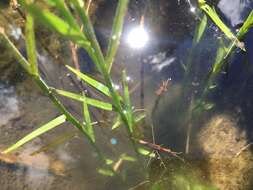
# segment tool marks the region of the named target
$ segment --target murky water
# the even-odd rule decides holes
[[[142,157],[142,162],[147,169],[147,174],[143,172],[138,162],[127,162],[119,166],[123,180],[116,177],[107,177],[99,174],[97,170],[100,166],[97,156],[84,138],[69,124],[61,126],[29,143],[12,155],[0,156],[0,189],[40,190],[57,189],[61,190],[68,189],[79,190],[144,189],[159,190],[172,189],[179,190],[183,189],[196,190],[243,190],[252,189],[253,170],[251,112],[253,111],[251,65],[245,69],[239,65],[246,57],[237,52],[231,60],[231,67],[227,78],[222,75],[217,79],[218,88],[209,94],[208,99],[215,104],[214,109],[205,112],[194,118],[189,111],[192,101],[197,100],[201,94],[201,85],[214,61],[219,38],[224,35],[210,22],[203,38],[194,51],[191,72],[186,81],[184,68],[189,59],[189,52],[192,47],[192,40],[199,15],[196,11],[194,2],[188,1],[169,1],[164,0],[144,2],[132,0],[128,15],[120,49],[113,72],[114,84],[121,90],[119,69],[127,67],[129,86],[134,107],[138,109],[144,100],[144,107],[147,111],[147,115],[144,125],[140,127],[140,136],[149,142],[153,142],[180,153],[185,162],[160,151],[156,159],[150,160]],[[8,146],[33,130],[57,116],[58,112],[47,98],[29,78],[24,77],[19,68],[14,68],[16,75],[11,74],[0,77],[4,82],[0,82],[0,150]],[[42,76],[50,85],[62,89],[78,92],[82,86],[73,78],[69,77],[63,63],[71,63],[70,52],[68,48],[69,44],[50,34],[45,36],[44,43],[39,41],[39,59]],[[106,123],[111,117],[105,117],[104,113],[92,109],[93,118],[105,119],[104,123],[95,127],[98,144],[108,158],[116,160],[124,153],[133,156],[133,151],[125,134],[124,130],[112,130]],[[147,47],[139,51],[130,49],[124,39],[131,27],[136,24],[143,11],[143,6],[147,7],[145,20],[150,37],[150,41]],[[101,3],[95,16],[97,32],[103,36],[102,41],[109,36],[111,20],[102,18],[112,16],[111,8],[115,9],[115,1]],[[82,118],[80,104],[61,98],[69,110],[79,118]],[[22,41],[21,30],[13,20],[10,33],[16,41],[22,47]],[[91,62],[80,68],[92,74],[94,70]],[[141,68],[144,72],[144,97],[140,95],[141,87]],[[61,142],[50,148],[45,146],[55,139]],[[85,51],[80,50],[80,60],[88,60]],[[184,94],[185,84],[189,85],[188,94]],[[249,36],[246,44],[253,43]],[[45,31],[41,29],[38,33],[42,36]],[[66,138],[70,138],[65,143],[60,141]],[[165,91],[160,90],[167,83]],[[6,68],[0,66],[5,74]],[[225,14],[229,14],[229,10],[225,9]],[[2,56],[5,60],[11,56]],[[15,81],[8,85],[7,81]],[[61,43],[64,48],[59,48]],[[12,80],[18,76],[18,80]],[[6,16],[6,12],[1,13]]]

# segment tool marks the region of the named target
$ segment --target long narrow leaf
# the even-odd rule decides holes
[[[29,12],[26,17],[25,33],[26,41],[26,50],[28,58],[29,63],[31,68],[32,74],[38,76],[38,72],[37,57],[36,47],[35,42],[34,25],[34,21],[32,16]]]
[[[92,23],[87,13],[87,11],[84,11],[84,5],[83,7],[84,1],[82,0],[70,0],[73,4],[75,9],[78,12],[79,16],[83,23],[84,27],[84,32],[86,36],[91,43],[91,48],[88,49],[88,53],[94,62],[98,70],[102,75],[104,79],[105,83],[109,90],[114,106],[116,112],[120,115],[123,122],[127,128],[129,136],[131,136],[131,132],[129,131],[128,122],[126,116],[123,111],[123,108],[121,104],[121,95],[120,97],[115,89],[114,89],[111,77],[109,74],[107,66],[106,66],[104,57],[97,41],[95,33],[93,28]]]
[[[199,43],[199,42],[201,39],[206,29],[207,23],[207,19],[206,15],[204,15],[199,24],[195,32],[195,37],[194,35],[193,43],[194,45],[198,43]]]
[[[81,46],[84,47],[88,48],[90,45],[90,44],[86,39],[83,33],[79,30],[71,26],[70,24],[54,14],[48,10],[42,9],[38,7],[33,4],[25,4],[24,2],[25,7],[30,14],[31,14],[41,22],[47,26],[54,30],[60,34],[64,37],[70,40],[71,40]]]
[[[3,154],[6,154],[11,152],[15,150],[26,143],[47,132],[52,129],[58,126],[66,121],[66,116],[64,115],[62,115],[52,120],[46,124],[35,130],[17,142],[13,145],[8,148],[4,151],[3,150]]]
[[[99,168],[98,170],[97,168],[98,173],[102,175],[111,177],[115,175],[113,171],[108,169]]]
[[[124,115],[125,114],[128,121],[128,124],[129,130],[132,134],[133,130],[133,122],[134,122],[133,118],[133,114],[130,98],[128,86],[126,78],[126,73],[124,69],[122,76],[123,91],[124,97],[123,95],[124,99],[125,107],[124,113],[125,111]]]
[[[80,28],[75,19],[68,9],[64,1],[62,0],[53,0],[54,5],[59,11],[61,15],[69,25],[77,30],[80,30]],[[52,0],[47,0],[48,3],[52,4]]]
[[[119,0],[118,3],[118,4],[115,17],[114,18],[113,27],[111,36],[108,47],[107,51],[106,60],[107,67],[109,72],[110,72],[115,56],[120,43],[120,39],[122,31],[124,21],[124,17],[127,9],[128,1],[129,0]]]
[[[241,42],[239,40],[231,31],[223,22],[219,17],[215,10],[208,5],[205,0],[199,0],[199,5],[200,7],[212,20],[228,38],[240,48],[244,51],[245,51],[245,47],[243,47]]]
[[[216,74],[220,73],[221,70],[223,65],[222,66],[222,61],[224,58],[228,50],[227,49],[224,45],[220,43],[220,45],[217,51],[216,56],[215,62],[213,66],[212,73],[214,75],[218,75]]]
[[[70,132],[66,133],[58,137],[46,145],[42,147],[30,154],[32,156],[34,156],[43,152],[47,152],[49,149],[54,148],[65,143],[67,141],[75,137],[78,134],[75,132],[71,132],[69,133]]]
[[[147,113],[142,113],[138,114],[136,117],[135,115],[134,121],[135,119],[135,123],[137,123],[143,120],[144,118],[145,120],[146,114]]]
[[[83,112],[84,118],[86,125],[86,126],[85,130],[92,140],[94,142],[95,142],[95,138],[93,126],[92,127],[90,115],[88,107],[88,100],[83,92]]]
[[[67,65],[65,66],[72,72],[78,76],[76,77],[78,77],[93,87],[107,96],[111,97],[110,91],[109,91],[108,87],[107,87],[103,84],[100,82],[77,70]]]
[[[96,66],[99,71],[103,73],[107,71],[106,68],[104,57],[97,39],[92,23],[87,12],[84,7],[84,1],[82,0],[71,0],[73,7],[77,12],[83,24],[84,28],[83,27],[85,35],[91,43],[91,48],[88,49],[88,52]]]
[[[240,40],[248,31],[252,26],[253,28],[253,11],[251,11],[250,15],[248,17],[241,28],[240,29],[237,35]]]
[[[116,115],[118,116],[116,117],[114,122],[112,126],[112,130],[116,129],[120,127],[121,124],[122,126],[122,121],[120,115]]]
[[[89,98],[85,98],[82,96],[81,95],[66,91],[57,89],[53,89],[54,91],[60,95],[76,100],[82,102],[86,101],[88,105],[89,105],[102,109],[109,111],[110,111],[114,110],[112,109],[112,105],[109,103],[103,102],[95,99]]]
[[[0,27],[0,33],[3,38],[2,38],[8,47],[8,49],[9,49],[12,54],[13,52],[13,54],[16,59],[21,65],[24,69],[24,70],[30,74],[32,74],[31,68],[29,63],[28,62],[24,57],[19,51],[14,44],[13,44],[5,33],[3,28]]]

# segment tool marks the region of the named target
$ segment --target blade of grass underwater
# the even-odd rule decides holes
[[[90,56],[94,62],[98,70],[102,75],[104,79],[105,83],[109,90],[111,96],[115,111],[120,115],[122,120],[126,127],[129,137],[133,134],[129,131],[128,122],[125,114],[124,113],[121,102],[121,95],[120,97],[115,89],[114,89],[111,76],[110,76],[107,68],[105,62],[104,57],[97,41],[93,26],[89,17],[86,11],[84,11],[84,5],[83,7],[84,1],[82,0],[71,0],[72,4],[73,3],[74,7],[77,11],[81,20],[82,20],[84,26],[87,26],[84,28],[84,32],[87,38],[90,40],[92,48],[88,48],[87,51]],[[135,143],[132,139],[131,141],[132,143],[136,152],[137,152],[136,148]]]
[[[120,127],[121,124],[122,126],[122,121],[120,116],[118,115],[115,119],[113,126],[112,125],[112,130],[114,130]],[[141,114],[136,114],[138,115],[134,116],[134,123],[137,123],[141,121],[146,117],[146,113],[139,113]]]
[[[241,28],[240,29],[237,35],[237,36],[240,40],[248,31],[252,26],[253,28],[253,11],[251,11],[250,15],[248,17]]]
[[[133,122],[134,124],[133,116],[133,112],[132,108],[131,103],[129,92],[126,76],[126,72],[124,69],[122,75],[122,80],[123,92],[124,96],[123,96],[125,107],[124,114],[126,115],[128,122],[129,131],[132,133],[133,131]]]
[[[122,123],[122,121],[120,115],[117,115],[117,116],[112,127],[112,130],[119,128]]]
[[[88,49],[89,54],[93,60],[96,66],[99,71],[104,73],[106,70],[107,72],[106,67],[104,57],[97,39],[96,36],[92,23],[89,17],[88,13],[85,9],[85,4],[83,0],[71,0],[73,7],[77,12],[82,22],[83,26],[85,26],[83,29],[85,35],[90,42],[92,47]]]
[[[54,148],[60,145],[61,145],[67,141],[75,137],[78,134],[75,132],[69,132],[71,133],[66,133],[58,137],[51,142],[45,146],[44,146],[30,154],[32,156],[34,156],[43,152],[47,152],[49,149]]]
[[[111,111],[113,110],[112,105],[112,104],[104,102],[94,99],[86,97],[85,99],[82,95],[81,95],[66,91],[57,89],[53,89],[53,88],[51,89],[60,95],[73,99],[79,101],[84,102],[85,100],[87,104],[104,110]]]
[[[98,81],[79,71],[75,69],[70,66],[66,65],[66,66],[69,70],[75,74],[81,79],[85,82],[92,86],[93,87],[107,96],[111,97],[110,91],[109,91],[108,87],[105,86],[105,85]]]
[[[81,30],[75,19],[72,14],[71,14],[64,1],[62,0],[54,0],[53,2],[54,6],[58,9],[61,15],[70,26],[75,28],[76,30],[80,30],[81,32]],[[52,4],[52,0],[47,0],[48,4]]]
[[[137,123],[141,121],[146,117],[146,113],[142,113],[138,114],[135,118],[135,123]]]
[[[83,112],[84,118],[86,125],[86,126],[85,130],[90,137],[93,141],[94,142],[95,142],[95,138],[93,126],[92,127],[90,115],[87,102],[88,102],[88,101],[84,93],[83,94]]]
[[[238,47],[244,51],[246,51],[245,50],[244,46],[243,48],[240,41],[239,40],[231,31],[223,22],[219,17],[215,10],[208,5],[205,0],[199,0],[199,5],[200,7],[211,19],[220,29],[229,39],[237,45],[237,47]]]
[[[223,42],[219,43],[221,44],[220,47],[217,52],[216,59],[214,65],[212,69],[212,74],[216,75],[217,74],[220,72],[226,62],[227,57],[232,53],[235,48],[235,44],[233,43],[232,43],[227,47],[226,48]],[[253,12],[252,10],[250,14],[237,34],[237,36],[239,39],[243,38],[246,33],[248,32],[249,28],[253,26]]]
[[[102,175],[111,177],[115,175],[113,171],[108,169],[99,168],[98,170],[97,168],[98,173]]]
[[[42,9],[38,7],[33,4],[24,4],[27,11],[31,14],[41,22],[48,27],[54,30],[60,34],[64,37],[76,43],[77,44],[87,48],[91,45],[90,44],[86,39],[84,35],[81,31],[82,30],[77,30],[77,29],[73,27],[68,23],[48,10]]]
[[[17,142],[16,143],[5,150],[4,149],[3,154],[6,154],[11,152],[15,150],[26,143],[47,132],[52,129],[58,126],[66,121],[66,116],[64,115],[62,115],[52,120],[46,124],[35,130]]]
[[[116,53],[120,43],[120,40],[122,32],[124,20],[125,15],[128,5],[128,0],[119,0],[118,3],[118,4],[115,17],[114,18],[112,32],[107,50],[106,61],[107,66],[109,73],[113,64]]]
[[[36,76],[38,76],[39,75],[38,70],[37,59],[37,55],[35,41],[34,25],[34,21],[32,16],[29,12],[26,16],[25,30],[25,34],[26,50],[28,58],[28,61],[30,65],[32,74]]]
[[[31,68],[29,63],[28,62],[23,56],[13,43],[12,43],[8,37],[5,33],[3,28],[0,27],[0,34],[1,34],[3,38],[2,38],[6,44],[8,48],[13,54],[16,59],[21,65],[26,72],[30,74],[32,74]]]
[[[125,161],[133,162],[137,161],[136,158],[135,158],[131,156],[126,155],[128,154],[123,154],[119,156],[121,157],[120,158]]]
[[[223,65],[222,64],[222,60],[223,60],[225,56],[228,51],[226,47],[221,43],[220,44],[220,45],[217,51],[216,56],[215,62],[213,66],[212,73],[212,75],[216,75],[217,74],[221,71]]]
[[[149,150],[145,148],[140,148],[139,146],[138,151],[141,155],[146,156],[153,158],[155,158],[155,153],[154,152]]]
[[[207,17],[208,16],[204,15],[201,20],[197,28],[196,29],[194,37],[193,42],[194,45],[198,44],[202,37],[206,29],[207,23]]]

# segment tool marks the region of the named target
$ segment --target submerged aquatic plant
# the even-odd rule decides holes
[[[98,154],[100,159],[108,166],[107,159],[96,144],[96,135],[93,128],[94,123],[90,116],[89,107],[94,107],[111,112],[115,112],[118,116],[120,124],[124,125],[135,150],[138,154],[138,150],[135,142],[132,138],[134,134],[134,126],[137,121],[144,118],[134,114],[131,104],[125,72],[123,72],[122,82],[124,91],[122,97],[114,87],[110,73],[111,68],[118,48],[123,25],[124,18],[129,0],[119,0],[112,30],[111,38],[106,56],[103,55],[101,48],[98,42],[84,2],[79,0],[74,0],[67,2],[60,0],[50,1],[46,1],[48,6],[52,6],[60,13],[61,17],[46,9],[41,9],[35,2],[28,0],[21,0],[20,2],[23,10],[26,12],[25,27],[25,35],[27,55],[28,59],[25,59],[6,34],[3,28],[0,28],[1,35],[12,52],[24,69],[33,79],[41,89],[51,100],[62,114],[62,115],[50,121],[18,141],[18,142],[6,149],[3,153],[10,153],[26,143],[67,121],[73,124],[86,138],[90,144]],[[71,41],[78,46],[86,50],[93,61],[104,80],[104,84],[81,72],[71,67],[66,65],[66,68],[87,84],[96,89],[100,93],[104,94],[111,103],[88,97],[85,92],[78,94],[55,88],[50,86],[42,79],[38,68],[34,24],[37,20],[66,39]],[[74,115],[72,115],[56,96],[57,94],[83,103],[83,121],[79,121]],[[80,18],[81,22],[84,27],[83,32],[78,22],[76,15]],[[116,172],[111,166],[108,173],[113,174]],[[75,14],[70,11],[68,7],[72,8]],[[106,174],[106,172],[101,173]]]
[[[135,127],[137,123],[145,117],[145,113],[137,114],[132,106],[127,81],[126,71],[122,71],[122,81],[123,93],[119,94],[112,81],[112,77],[110,73],[119,46],[124,18],[128,4],[128,0],[119,0],[115,17],[113,23],[113,27],[106,55],[103,55],[102,51],[95,34],[94,29],[87,10],[85,6],[85,2],[81,0],[73,0],[66,2],[59,0],[46,0],[47,5],[53,7],[59,12],[60,16],[46,9],[42,9],[35,3],[31,0],[20,0],[22,8],[26,13],[25,28],[25,32],[27,59],[25,58],[10,40],[3,28],[0,28],[0,33],[7,45],[21,65],[28,74],[51,100],[61,113],[61,115],[53,119],[29,134],[2,152],[6,154],[13,151],[37,137],[55,128],[68,121],[82,133],[97,153],[106,167],[98,169],[98,172],[104,175],[113,176],[118,172],[119,165],[124,161],[135,161],[135,158],[125,155],[121,155],[118,160],[114,161],[107,158],[101,151],[97,144],[96,135],[93,128],[95,122],[93,122],[90,113],[90,107],[110,112],[116,113],[115,123],[110,128],[115,129],[122,125],[125,127],[126,131],[136,153],[152,157],[156,157],[155,153],[139,146],[143,145],[152,150],[167,152],[176,157],[179,157],[176,153],[164,147],[135,138]],[[100,100],[90,97],[84,92],[78,94],[50,86],[42,79],[38,68],[34,24],[37,21],[59,34],[76,45],[85,49],[89,55],[103,79],[101,82],[84,73],[66,64],[66,68],[86,84],[95,89],[106,98],[104,100]],[[212,109],[212,104],[205,101],[205,95],[213,87],[212,80],[219,74],[226,64],[226,60],[231,53],[238,47],[245,51],[244,47],[240,41],[252,26],[253,22],[253,11],[249,16],[240,30],[236,35],[223,23],[216,12],[204,1],[200,0],[200,8],[205,12],[196,30],[193,42],[193,46],[190,51],[187,63],[183,66],[185,70],[184,85],[184,93],[188,94],[189,84],[188,79],[192,73],[193,53],[194,49],[201,40],[204,34],[207,24],[207,18],[209,17],[231,41],[228,47],[222,43],[218,50],[216,59],[204,85],[203,95],[198,99],[192,95],[191,102],[188,110],[190,114],[189,121],[193,120],[195,112],[199,108],[207,110]],[[82,103],[83,118],[81,122],[73,115],[67,109],[57,97],[57,94]],[[189,188],[194,190],[197,189],[210,189],[195,183],[179,175],[175,175],[174,182],[178,184],[177,189]],[[52,143],[51,146],[63,141],[62,139],[69,139],[76,135],[73,134],[63,137]],[[151,189],[161,189],[159,181],[151,186]],[[189,148],[190,128],[189,129],[186,152]],[[161,95],[163,91],[166,91],[166,87],[156,92]],[[38,152],[43,151],[51,145],[43,148]],[[83,25],[83,31],[81,25]]]
[[[187,126],[185,149],[185,153],[189,154],[189,149],[191,136],[192,126],[195,119],[200,117],[200,115],[212,109],[216,105],[208,100],[207,96],[217,85],[213,83],[217,77],[224,69],[228,69],[229,65],[228,63],[228,59],[238,47],[243,51],[247,51],[242,41],[244,37],[252,26],[253,24],[253,10],[251,12],[238,32],[235,35],[232,31],[222,20],[214,8],[207,4],[205,0],[199,0],[199,8],[196,12],[199,22],[196,28],[194,36],[192,42],[192,46],[188,53],[188,56],[185,64],[182,64],[185,73],[184,74],[182,85],[182,96],[177,99],[177,112],[185,112],[187,116],[183,118]],[[207,28],[208,22],[208,18],[212,22],[217,26],[224,35],[218,39],[219,43],[217,50],[215,59],[209,71],[206,75],[203,81],[199,83],[198,93],[195,93],[192,89],[192,80],[196,75],[196,68],[194,68],[194,63],[197,49],[198,49],[198,45],[201,41],[204,35]],[[228,39],[229,40],[228,45],[224,42]]]

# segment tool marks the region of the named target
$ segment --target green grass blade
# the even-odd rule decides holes
[[[127,128],[128,132],[129,137],[130,136],[132,135],[130,131],[129,132],[128,122],[125,114],[124,113],[121,103],[121,95],[120,97],[115,89],[114,89],[111,76],[109,74],[107,66],[106,66],[104,57],[97,41],[95,33],[90,19],[82,4],[85,1],[81,0],[70,0],[73,4],[73,6],[78,13],[81,20],[82,20],[84,26],[84,32],[86,36],[91,43],[91,47],[87,49],[87,51],[94,62],[98,70],[103,76],[105,83],[108,88],[109,89],[113,104],[115,111],[120,115],[123,122]]]
[[[19,51],[14,44],[13,44],[5,33],[3,28],[0,27],[0,33],[3,38],[2,38],[8,47],[8,48],[13,54],[16,59],[21,65],[26,72],[30,74],[32,74],[31,68],[29,63],[28,62]]]
[[[64,115],[62,115],[52,120],[46,124],[35,130],[17,142],[13,145],[8,148],[4,151],[3,150],[3,154],[6,154],[11,152],[15,150],[26,143],[47,132],[52,129],[58,126],[66,121],[66,116]]]
[[[240,29],[237,35],[237,36],[240,40],[248,31],[252,26],[253,28],[253,11],[251,11],[250,15],[248,17],[241,28]]]
[[[101,48],[97,40],[95,32],[91,21],[87,12],[84,7],[85,7],[84,4],[85,4],[83,0],[71,0],[73,7],[77,12],[84,26],[84,31],[85,35],[91,43],[92,49],[92,51],[90,51],[90,55],[92,58],[91,54],[95,54],[96,55],[96,59],[93,60],[97,67],[99,71],[102,71],[103,69],[101,67],[102,64],[105,64],[105,62],[103,54],[101,50]],[[104,66],[105,68],[105,65]]]
[[[80,30],[80,28],[72,14],[71,14],[64,1],[62,0],[54,0],[53,3],[54,3],[54,7],[56,7],[59,11],[61,15],[64,19],[69,25],[77,30]],[[48,4],[52,4],[52,0],[47,0]]]
[[[200,7],[212,20],[224,33],[229,39],[231,39],[235,37],[233,33],[231,31],[223,22],[219,17],[214,9],[209,6],[205,1],[201,0],[199,0],[200,4],[199,2]]]
[[[119,128],[122,123],[122,121],[120,115],[116,115],[118,116],[116,117],[114,123],[112,127],[112,130],[114,130],[118,128]]]
[[[220,29],[227,37],[228,38],[240,48],[244,51],[246,50],[244,49],[246,48],[242,47],[241,43],[238,39],[231,31],[223,22],[219,17],[215,10],[208,5],[205,0],[199,0],[199,5],[200,7],[211,19]]]
[[[32,74],[36,76],[38,76],[39,75],[38,70],[37,59],[37,55],[35,41],[34,25],[34,21],[32,16],[29,12],[26,17],[25,32],[26,50],[28,58],[28,61],[30,65]]]
[[[27,11],[46,26],[54,30],[60,34],[64,37],[70,40],[83,47],[89,48],[90,44],[86,39],[84,35],[80,30],[73,27],[67,22],[62,19],[54,14],[48,10],[42,9],[38,7],[33,4],[24,4]]]
[[[147,157],[155,158],[155,153],[154,152],[149,150],[145,148],[140,148],[139,146],[138,151],[138,153],[144,156],[149,156]]]
[[[123,154],[119,157],[124,161],[134,162],[137,161],[136,158],[135,158],[131,156],[126,155],[128,154]]]
[[[107,51],[106,60],[107,67],[109,72],[110,72],[112,66],[114,61],[115,56],[119,46],[123,27],[124,19],[125,14],[127,9],[128,4],[128,0],[119,0],[118,3],[118,4],[115,17],[114,18],[112,33],[110,39]]]
[[[85,99],[82,95],[81,95],[74,93],[62,90],[56,89],[51,89],[53,90],[60,95],[76,100],[82,102],[86,101],[88,105],[90,105],[104,110],[111,111],[113,110],[112,105],[112,104],[104,102],[94,99],[86,97]]]
[[[124,114],[125,114],[128,121],[128,124],[129,130],[132,134],[133,130],[133,122],[134,124],[133,116],[133,112],[131,104],[130,96],[127,82],[126,78],[126,76],[127,78],[126,73],[124,69],[122,76],[123,93],[124,94],[123,96],[125,107]]]
[[[225,45],[220,44],[220,45],[217,51],[216,56],[215,62],[213,66],[212,73],[214,75],[216,75],[221,72],[221,70],[223,66],[223,60],[227,52],[228,51],[226,47],[223,46]]]
[[[43,152],[47,152],[49,149],[54,148],[65,143],[67,141],[75,137],[78,134],[75,132],[69,132],[67,133],[66,133],[58,137],[46,145],[42,147],[30,154],[32,156],[34,156]]]
[[[107,86],[106,86],[100,82],[79,71],[67,65],[66,66],[69,70],[75,74],[81,79],[85,82],[93,87],[107,96],[111,97],[111,94]]]
[[[99,168],[98,170],[97,168],[98,173],[102,175],[111,177],[115,175],[113,171],[108,169]]]
[[[137,123],[143,120],[144,118],[145,120],[146,114],[147,113],[142,113],[138,114],[135,118],[135,123]]]
[[[120,116],[118,115],[115,119],[114,124],[113,122],[112,130],[114,130],[118,128],[122,125],[122,121]],[[134,115],[134,122],[135,124],[143,120],[144,118],[145,120],[146,114],[147,113],[139,113],[138,115],[137,113],[135,117]]]
[[[95,138],[93,126],[92,127],[90,115],[88,107],[88,100],[83,92],[83,112],[84,118],[86,125],[85,132],[86,130],[86,132],[90,137],[95,144]]]
[[[194,35],[193,43],[194,45],[198,44],[202,37],[206,29],[207,23],[207,17],[208,16],[204,15],[199,24],[195,32],[195,37]]]

